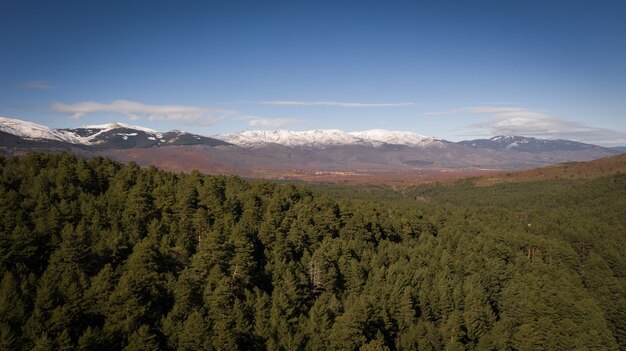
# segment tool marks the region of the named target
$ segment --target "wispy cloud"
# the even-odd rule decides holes
[[[482,106],[486,105],[490,106],[495,105],[501,106],[500,105],[510,106],[515,105],[521,105],[521,103],[513,102],[483,102],[485,103],[481,103]]]
[[[387,107],[391,107],[412,106],[417,104],[413,102],[387,103],[370,103],[350,102],[328,101],[314,101],[310,102],[304,101],[298,101],[279,100],[275,101],[266,101],[260,102],[265,105],[284,106],[313,106],[336,107],[363,108]]]
[[[18,86],[20,89],[33,90],[45,90],[52,89],[55,87],[48,82],[43,80],[34,80],[32,81],[28,81],[20,83]]]
[[[428,116],[436,116],[466,113],[476,115],[491,116],[489,120],[468,125],[463,129],[467,131],[467,135],[520,135],[547,138],[553,138],[570,139],[585,142],[604,145],[626,145],[626,132],[589,126],[579,122],[569,120],[543,112],[534,111],[519,107],[489,106],[475,106],[473,107],[461,108],[438,112],[429,112],[423,115]]]
[[[423,116],[439,116],[450,115],[464,112],[468,111],[468,108],[458,108],[456,109],[452,109],[444,111],[434,111],[422,113]]]
[[[247,122],[249,126],[258,127],[263,127],[280,128],[289,125],[302,123],[302,121],[298,119],[293,119],[273,118],[267,119],[269,118],[250,118]]]
[[[139,119],[177,121],[189,125],[210,125],[227,116],[236,114],[235,110],[215,109],[198,106],[188,105],[153,105],[125,100],[116,100],[108,104],[96,102],[80,102],[72,104],[58,103],[54,103],[49,107],[54,111],[69,114],[75,119],[79,119],[85,115],[89,114],[104,113],[111,113],[120,114],[134,120]]]

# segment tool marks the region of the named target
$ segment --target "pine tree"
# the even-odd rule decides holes
[[[161,350],[161,348],[157,337],[150,329],[147,325],[142,325],[134,332],[130,336],[128,340],[128,344],[124,347],[124,351],[157,351]]]

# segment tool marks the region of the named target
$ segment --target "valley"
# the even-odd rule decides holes
[[[145,1],[18,1],[0,1],[0,294],[0,351],[500,351],[626,351],[626,1]]]

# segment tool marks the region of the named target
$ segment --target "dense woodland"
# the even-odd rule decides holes
[[[22,158],[0,158],[0,350],[459,350],[626,350],[626,175],[618,174],[593,180],[532,182],[477,188],[467,181],[452,185],[423,186],[399,192],[372,188],[311,187],[246,180],[237,177],[179,174],[117,163],[101,158],[82,160],[68,154],[50,155],[33,154]]]

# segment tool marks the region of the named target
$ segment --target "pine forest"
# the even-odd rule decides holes
[[[67,153],[0,158],[0,350],[520,350],[626,350],[626,175],[620,173],[593,179],[531,181],[478,187],[470,180],[396,190],[372,186],[332,186],[248,180],[233,176],[207,176],[198,172],[176,173],[115,162],[105,158],[82,159]]]

